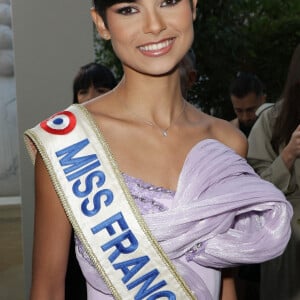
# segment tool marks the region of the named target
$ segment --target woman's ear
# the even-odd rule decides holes
[[[111,38],[109,30],[107,28],[103,19],[98,13],[95,9],[96,8],[91,8],[91,16],[98,32],[102,39],[108,40]]]

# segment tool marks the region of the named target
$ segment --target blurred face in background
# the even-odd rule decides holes
[[[87,89],[83,89],[79,90],[77,95],[78,103],[82,103],[99,96],[104,94],[109,91],[109,89],[104,87],[96,87],[93,85],[92,85]]]
[[[232,105],[240,124],[241,124],[246,127],[250,127],[253,126],[257,118],[256,113],[257,109],[265,102],[265,96],[263,95],[258,96],[253,92],[248,94],[244,97],[243,98],[239,98],[233,95],[230,96],[231,98]]]

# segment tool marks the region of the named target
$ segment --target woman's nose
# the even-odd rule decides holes
[[[165,21],[162,15],[155,9],[152,11],[147,12],[147,13],[144,20],[144,33],[147,33],[158,34],[167,28],[166,27]]]

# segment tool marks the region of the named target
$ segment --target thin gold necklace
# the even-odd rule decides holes
[[[183,100],[182,110],[180,112],[174,119],[172,119],[168,127],[164,129],[160,127],[157,123],[146,120],[145,120],[141,117],[135,113],[131,111],[126,107],[129,112],[141,121],[146,124],[152,127],[157,127],[161,132],[163,137],[167,137],[168,136],[168,132],[172,125],[178,120],[185,110],[186,106],[186,102],[187,101]]]

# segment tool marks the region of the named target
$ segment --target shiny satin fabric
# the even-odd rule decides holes
[[[172,197],[172,203],[168,209],[157,209],[143,215],[150,229],[176,267],[178,271],[199,299],[210,300],[218,298],[218,293],[212,292],[213,288],[207,280],[206,273],[212,272],[212,284],[219,285],[219,268],[235,266],[241,264],[249,264],[269,260],[281,254],[284,250],[289,240],[290,234],[290,222],[292,215],[292,209],[282,193],[270,183],[261,179],[246,162],[247,161],[216,140],[208,139],[199,142],[192,148],[187,157],[180,175],[177,190]],[[100,277],[96,278],[91,265],[86,265],[87,257],[83,262],[82,255],[77,254],[89,285],[99,286]],[[90,296],[89,300],[96,299],[97,292],[88,288]],[[163,204],[165,199],[159,198],[159,202]],[[166,196],[165,202],[169,201],[167,194],[161,193]],[[103,296],[107,299],[112,299],[110,295]],[[103,292],[108,292],[105,288]]]
[[[293,211],[282,192],[272,184],[261,179],[247,163],[244,159],[222,144],[214,140],[204,140],[196,145],[189,154],[185,162],[174,198],[174,208],[164,212],[145,216],[146,222],[157,239],[171,258],[176,258],[185,253],[190,253],[189,249],[197,244],[203,243],[196,253],[188,258],[210,267],[228,267],[243,263],[250,263],[266,261],[281,254],[285,249],[291,234],[290,223]]]

